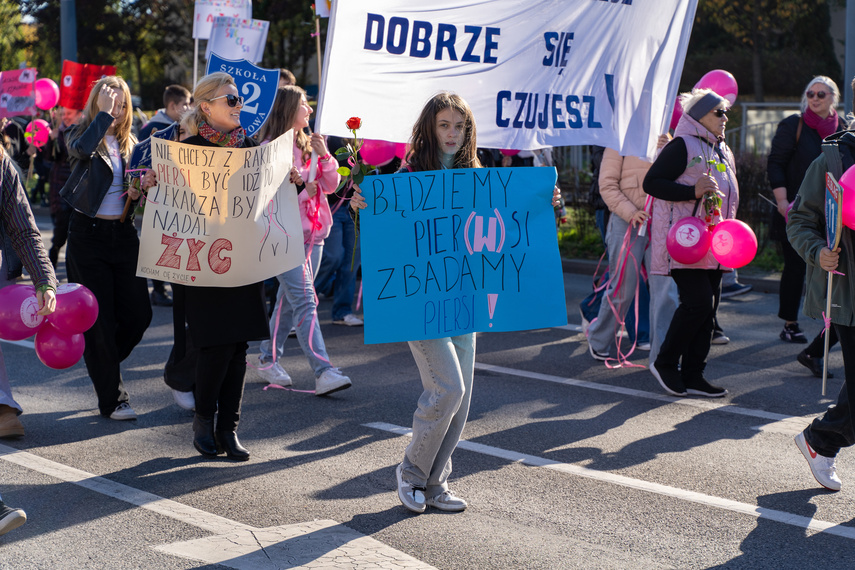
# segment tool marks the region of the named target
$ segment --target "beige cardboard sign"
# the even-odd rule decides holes
[[[215,148],[192,145],[152,138],[152,167],[157,174],[158,184],[149,190],[142,224],[141,243],[137,272],[138,276],[191,286],[234,287],[261,281],[301,265],[304,259],[303,235],[295,186],[288,179],[293,160],[293,134],[289,131],[271,143],[253,148]]]

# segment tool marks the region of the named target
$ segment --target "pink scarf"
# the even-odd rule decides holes
[[[835,110],[831,108],[829,115],[824,119],[808,108],[803,114],[804,121],[807,126],[814,129],[818,132],[822,139],[824,139],[838,130],[838,116]]]

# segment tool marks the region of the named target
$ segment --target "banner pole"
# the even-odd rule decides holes
[[[828,358],[830,341],[829,340],[829,331],[827,327],[824,331],[824,345],[823,364],[822,387],[821,395],[825,396],[826,392],[828,365]],[[831,324],[830,322],[831,306],[832,284],[833,272],[828,272],[826,311],[824,316],[824,320],[828,319],[826,326],[830,328]]]
[[[198,38],[194,38],[194,51],[193,74],[193,84],[194,89],[197,81],[198,63],[198,47],[199,45]]]
[[[320,18],[315,11],[315,32],[316,50],[317,56],[318,78],[318,86],[320,91],[322,68],[321,48],[320,35],[320,29],[319,22]]]

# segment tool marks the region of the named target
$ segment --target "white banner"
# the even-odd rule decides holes
[[[157,174],[158,184],[149,190],[143,219],[137,276],[193,286],[236,287],[265,280],[302,264],[304,259],[303,234],[295,186],[288,179],[293,159],[293,133],[289,131],[269,144],[245,149],[196,146],[152,138],[152,167]]]
[[[192,36],[195,39],[209,39],[215,18],[219,16],[224,16],[243,19],[252,19],[252,7],[251,0],[195,0],[194,11],[194,20]]]
[[[436,91],[447,90],[460,94],[474,110],[479,147],[528,150],[550,146],[594,144],[615,148],[625,155],[654,156],[656,135],[664,133],[669,124],[698,0],[512,0],[437,0],[425,4],[408,0],[334,1],[330,20],[316,131],[326,135],[351,136],[344,123],[352,115],[362,118],[361,137],[406,143],[422,106]]]
[[[206,59],[209,59],[211,52],[215,53],[225,59],[236,60],[245,59],[252,63],[257,63],[262,59],[269,28],[269,21],[223,17],[215,17],[212,29],[206,50]]]

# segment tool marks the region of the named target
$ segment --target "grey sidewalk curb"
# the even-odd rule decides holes
[[[772,294],[778,294],[779,290],[779,286],[780,274],[770,273],[766,274],[760,273],[749,273],[741,270],[738,277],[739,282],[743,284],[751,285],[756,292]],[[598,262],[594,260],[572,259],[562,258],[562,264],[563,272],[568,273],[593,275],[596,270]],[[601,271],[606,267],[600,267]]]

